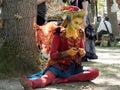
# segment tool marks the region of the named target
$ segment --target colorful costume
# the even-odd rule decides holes
[[[83,11],[78,11],[74,12],[69,12],[69,13],[66,20],[67,20],[66,26],[65,30],[62,30],[61,32],[61,27],[59,27],[56,29],[60,32],[55,32],[52,42],[52,44],[50,50],[50,58],[47,63],[46,66],[45,70],[41,71],[36,74],[29,76],[28,78],[24,77],[23,76],[23,80],[22,85],[24,86],[25,90],[32,90],[32,88],[39,88],[44,87],[52,83],[61,83],[74,82],[83,81],[87,81],[95,79],[98,75],[99,73],[97,69],[93,68],[83,67],[81,64],[81,56],[82,58],[85,54],[83,38],[83,32],[80,28],[80,24],[81,25],[83,21],[84,13]]]

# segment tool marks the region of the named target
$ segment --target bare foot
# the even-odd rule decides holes
[[[31,86],[29,81],[26,76],[22,76],[20,80],[21,85],[24,87],[24,90],[33,90],[33,88]]]

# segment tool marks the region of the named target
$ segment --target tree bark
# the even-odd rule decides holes
[[[109,0],[107,0],[107,8],[108,16],[110,20],[110,22],[112,26],[112,30],[114,35],[116,36],[120,35],[119,34],[117,26],[118,25],[117,22],[117,13],[115,12],[111,12],[111,4]]]
[[[35,71],[39,70],[38,65],[40,54],[39,56],[39,51],[37,50],[35,38],[35,33],[33,29],[33,20],[36,15],[36,0],[4,0],[3,5],[2,14],[2,18],[4,23],[4,27],[3,30],[0,31],[0,37],[3,41],[1,46],[0,49],[0,69],[1,73],[12,73],[16,72],[21,73],[21,72],[25,73],[32,72],[37,72]]]

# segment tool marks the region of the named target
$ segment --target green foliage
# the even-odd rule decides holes
[[[106,2],[107,4],[106,0],[98,0],[97,2],[98,8],[98,12],[100,16],[103,12],[106,13],[107,11],[106,7],[107,9]]]

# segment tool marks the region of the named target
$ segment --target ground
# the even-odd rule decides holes
[[[96,79],[89,82],[82,82],[68,83],[58,84],[50,85],[44,88],[34,89],[37,90],[120,90],[120,72],[119,74],[120,66],[120,47],[98,47],[97,45],[96,50],[96,52],[98,56],[98,59],[94,60],[90,60],[89,62],[84,62],[83,65],[87,66],[94,67],[98,68],[100,72],[100,74]],[[11,78],[13,79],[5,80],[0,80],[0,90],[23,90],[23,89],[20,84],[19,82],[19,78]]]

